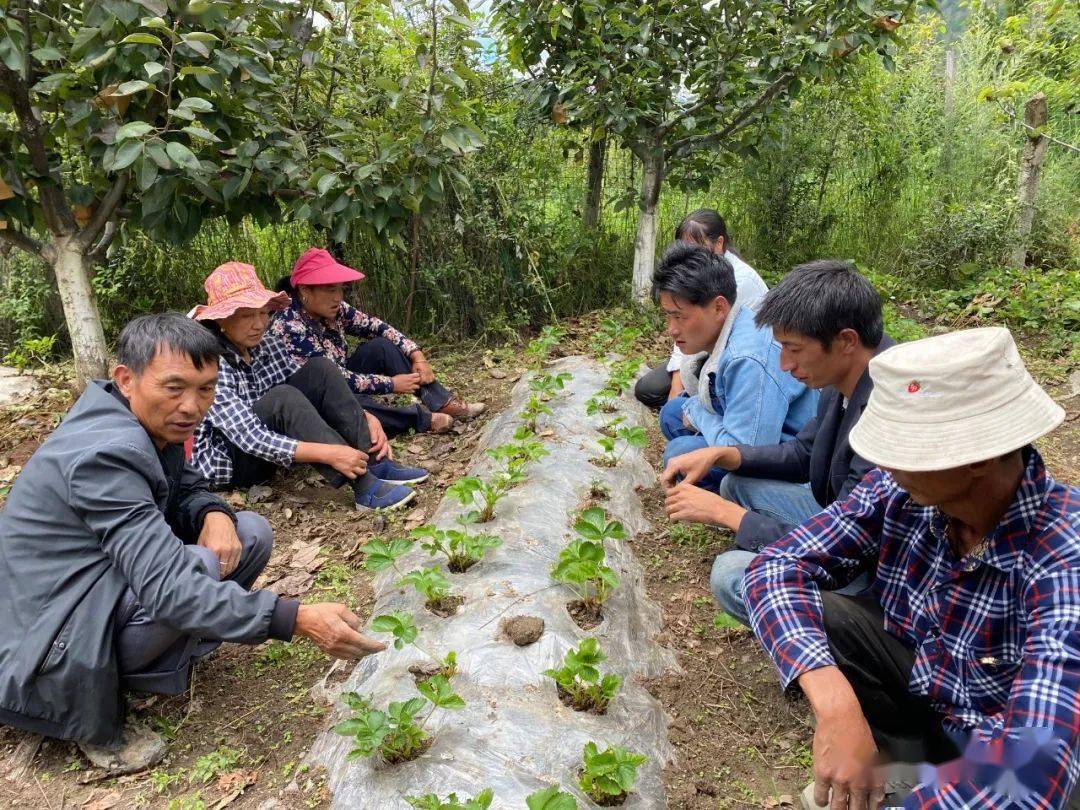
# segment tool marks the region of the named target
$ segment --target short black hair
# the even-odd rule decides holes
[[[828,347],[841,331],[849,328],[855,330],[865,348],[876,348],[880,343],[884,333],[881,300],[876,289],[851,263],[833,259],[820,259],[796,266],[769,290],[758,309],[755,320],[759,327],[767,326],[797,333],[816,340]]]
[[[170,311],[165,313],[142,315],[132,320],[121,331],[117,345],[117,362],[128,368],[137,376],[142,374],[161,350],[166,349],[189,356],[196,369],[202,369],[205,364],[218,363],[221,352],[219,340],[201,324],[178,312]]]
[[[728,260],[699,245],[686,242],[675,242],[666,249],[652,276],[652,296],[655,302],[663,292],[688,301],[697,306],[703,306],[722,295],[733,306],[737,293],[733,267]]]

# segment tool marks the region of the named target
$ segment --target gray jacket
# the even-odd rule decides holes
[[[0,522],[0,722],[59,738],[98,743],[116,741],[124,718],[115,648],[115,610],[128,587],[152,617],[193,636],[254,643],[266,639],[277,607],[277,596],[267,591],[248,592],[235,583],[215,581],[182,546],[195,541],[207,511],[232,511],[208,491],[203,477],[184,464],[181,446],[167,446],[161,453],[109,382],[93,381],[57,429],[29,460],[10,492]]]

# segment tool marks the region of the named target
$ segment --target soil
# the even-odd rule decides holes
[[[433,740],[429,738],[423,741],[410,755],[404,755],[386,756],[380,752],[376,764],[387,767],[415,760],[427,751],[433,745]]]
[[[567,601],[567,609],[572,619],[582,630],[589,631],[600,625],[603,621],[603,614],[602,605],[582,600]]]
[[[197,665],[190,692],[177,697],[131,696],[130,715],[166,736],[169,747],[164,761],[151,772],[102,780],[72,743],[45,739],[23,779],[9,780],[9,755],[30,736],[0,725],[0,806],[29,808],[92,807],[259,808],[272,801],[275,810],[329,807],[323,775],[300,764],[316,736],[337,719],[328,699],[354,666],[332,661],[305,640],[293,644],[223,645],[215,656]],[[664,516],[662,492],[654,486],[640,492],[653,529],[628,540],[644,570],[647,594],[664,611],[660,642],[676,652],[681,670],[646,684],[670,716],[669,735],[676,755],[663,774],[670,809],[797,808],[798,793],[810,778],[811,719],[804,700],[784,696],[770,661],[748,632],[714,627],[716,608],[707,585],[713,557],[731,544],[730,535],[701,527],[672,526]],[[361,568],[359,547],[372,539],[399,536],[429,520],[446,487],[465,473],[486,419],[506,407],[509,389],[523,371],[519,347],[472,347],[455,356],[433,357],[441,376],[466,397],[489,402],[488,414],[449,433],[395,439],[395,457],[433,470],[412,510],[387,516],[355,513],[347,492],[327,490],[318,477],[301,468],[273,482],[269,498],[247,506],[244,492],[227,493],[234,506],[254,509],[268,518],[275,530],[275,551],[260,583],[306,601],[344,601],[365,621],[373,604],[369,575]],[[0,499],[26,460],[72,405],[69,369],[61,369],[30,401],[0,410]],[[1033,373],[1068,410],[1066,424],[1038,444],[1054,477],[1069,483],[1080,482],[1080,397],[1072,396],[1067,369],[1058,361],[1033,359],[1030,342],[1021,345]],[[606,312],[574,323],[556,355],[589,353],[588,341]],[[641,343],[638,354],[652,364],[667,356],[670,342],[659,336]],[[658,430],[650,426],[649,458],[658,468],[662,444]]]
[[[604,701],[599,702],[585,696],[581,697],[577,697],[562,687],[561,685],[557,684],[557,691],[560,701],[565,705],[577,711],[589,712],[598,715],[602,715],[606,714],[608,702]]]
[[[470,558],[459,558],[455,557],[448,560],[448,570],[453,573],[463,573],[467,571],[480,561],[479,560]]]
[[[438,616],[445,618],[456,615],[461,605],[465,603],[465,597],[458,595],[451,595],[434,601],[428,601],[425,605],[426,609]]]
[[[456,667],[452,668],[431,663],[426,665],[414,664],[408,668],[409,673],[413,676],[417,684],[425,682],[433,677],[440,675],[448,679],[452,678],[456,673]]]
[[[544,632],[545,624],[543,618],[528,616],[516,616],[501,620],[501,630],[516,646],[523,647],[535,643]]]
[[[602,457],[594,457],[589,459],[589,462],[595,466],[603,468],[612,468],[617,466],[617,459],[615,459],[604,456]]]

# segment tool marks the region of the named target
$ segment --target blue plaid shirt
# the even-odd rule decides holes
[[[270,389],[282,383],[300,367],[275,335],[266,334],[260,344],[250,351],[251,363],[246,363],[229,343],[223,341],[225,347],[220,362],[214,401],[195,433],[192,462],[213,486],[225,486],[232,479],[233,465],[229,449],[231,445],[247,454],[267,460],[279,466],[288,467],[293,463],[298,441],[270,430],[253,411],[251,406]]]
[[[960,560],[955,557],[946,538],[947,518],[936,509],[916,505],[885,471],[873,469],[844,502],[838,501],[754,558],[744,578],[744,590],[754,631],[775,662],[785,686],[807,671],[834,664],[823,627],[819,589],[841,588],[878,560],[874,591],[884,610],[886,631],[916,651],[908,688],[944,714],[946,728],[969,735],[968,759],[981,746],[980,760],[1002,766],[977,778],[923,783],[904,806],[924,808],[988,808],[1018,806],[993,788],[1006,762],[1028,796],[1022,807],[1063,808],[1080,773],[1080,491],[1048,476],[1040,455],[1031,447],[1024,450],[1027,471],[1000,524],[979,547]],[[1032,738],[1043,740],[1032,752]]]

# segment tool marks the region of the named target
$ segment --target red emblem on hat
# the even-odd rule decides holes
[[[911,381],[907,387],[907,392],[910,394],[914,394],[920,391],[921,387],[920,383],[917,381]]]

